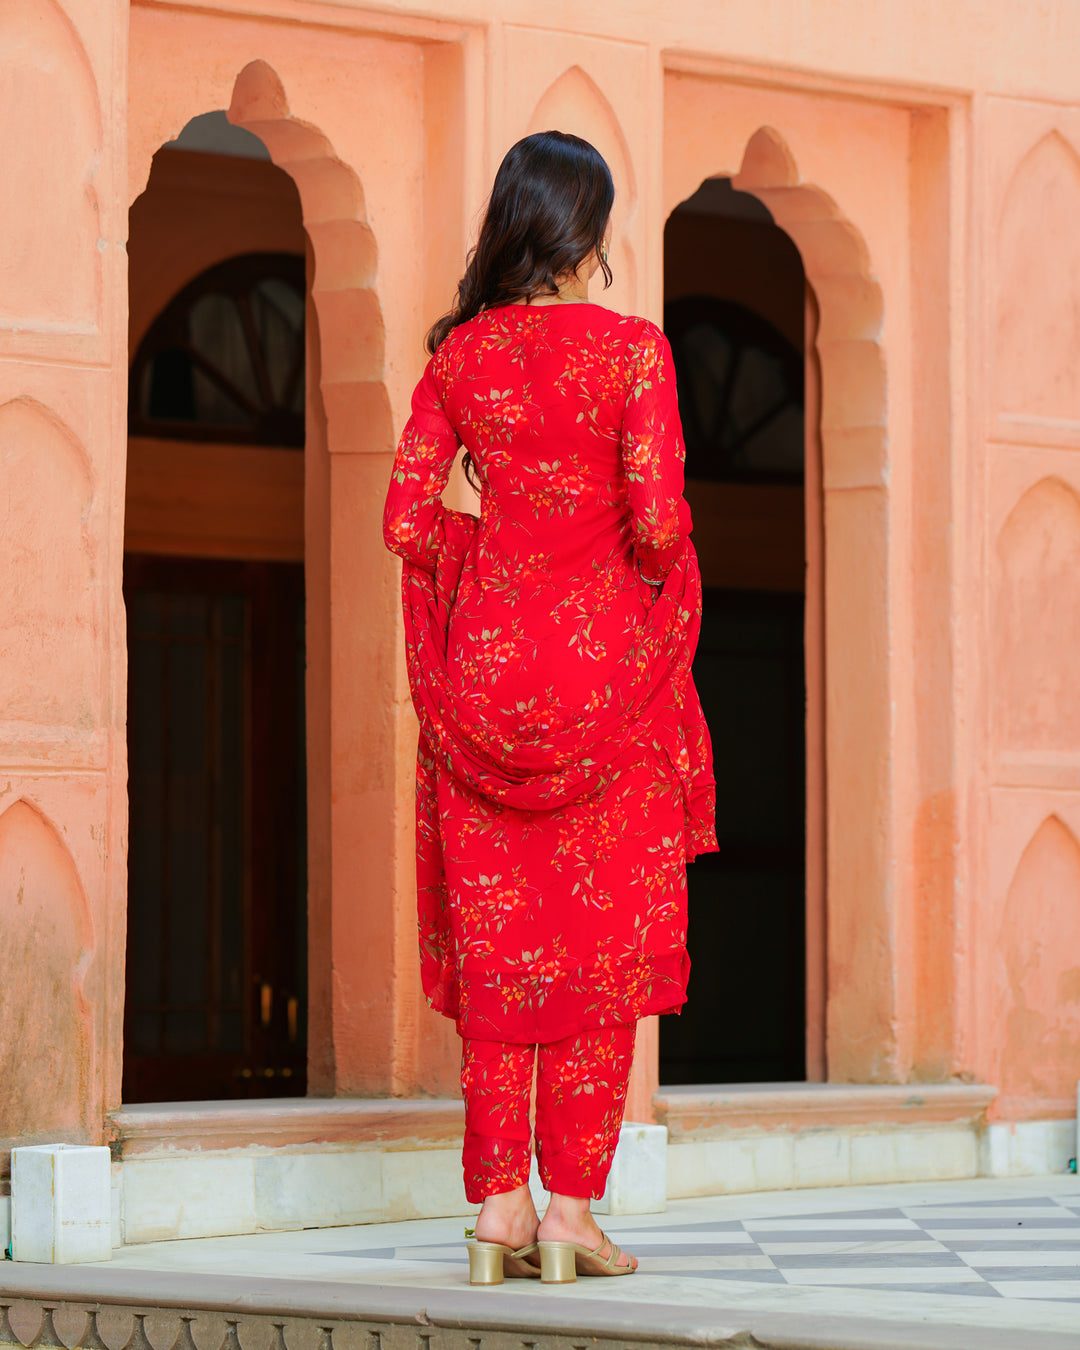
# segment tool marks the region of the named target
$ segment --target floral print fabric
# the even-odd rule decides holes
[[[624,1025],[652,1012],[675,1011],[684,1003],[687,975],[685,861],[715,846],[711,749],[690,671],[700,618],[700,581],[682,489],[682,445],[670,351],[659,328],[591,305],[497,308],[459,327],[441,344],[418,387],[396,457],[384,518],[386,544],[402,556],[406,654],[421,729],[417,776],[417,868],[422,975],[427,996],[468,1038],[528,1044],[553,1041],[590,1027]],[[460,443],[468,447],[482,480],[479,518],[445,509],[440,499]]]
[[[534,1059],[536,1063],[536,1149],[539,1173],[545,1189],[565,1195],[598,1199],[604,1192],[622,1119],[635,1039],[634,1026],[613,1026],[579,1033],[538,1047],[528,1045],[467,1039],[463,1040],[462,1083],[466,1114],[463,1160],[466,1194],[470,1203],[480,1203],[489,1195],[505,1193],[527,1183],[530,1169],[529,1101]]]

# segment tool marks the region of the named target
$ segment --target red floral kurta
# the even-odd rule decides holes
[[[585,1028],[619,1024],[682,1006],[687,982],[685,862],[716,846],[710,740],[689,671],[700,621],[700,582],[683,491],[683,448],[669,344],[655,325],[589,304],[497,307],[454,329],[427,366],[398,450],[385,508],[385,542],[404,558],[403,595],[410,683],[421,726],[417,789],[417,858],[422,975],[428,999],[469,1037],[523,1043],[553,1041]],[[440,497],[462,441],[483,478],[479,518],[445,509]]]

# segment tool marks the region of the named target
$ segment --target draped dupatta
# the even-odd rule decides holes
[[[701,584],[696,554],[688,541],[657,593],[639,631],[613,672],[607,702],[543,732],[525,733],[500,725],[461,695],[448,668],[450,616],[462,574],[480,523],[473,516],[447,511],[442,520],[443,536],[434,573],[406,559],[403,570],[403,605],[409,682],[420,725],[417,766],[417,869],[422,976],[425,993],[437,1010],[456,1017],[458,1002],[442,844],[436,800],[438,766],[462,784],[494,802],[522,811],[549,811],[602,791],[614,762],[636,743],[662,745],[680,785],[685,806],[685,851],[687,859],[715,847],[715,797],[709,736],[690,670],[700,628]]]

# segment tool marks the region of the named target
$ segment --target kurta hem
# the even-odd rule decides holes
[[[684,950],[650,958],[641,994],[633,995],[634,972],[617,966],[570,972],[562,988],[554,981],[550,997],[552,1008],[523,1006],[518,1013],[500,1013],[497,1028],[481,1014],[461,1014],[453,993],[453,981],[448,979],[442,989],[442,999],[428,997],[433,1009],[454,1020],[461,1035],[476,1039],[493,1039],[496,1028],[499,1041],[524,1044],[547,1043],[585,1030],[631,1024],[645,1016],[679,1013],[686,1000],[689,960]]]

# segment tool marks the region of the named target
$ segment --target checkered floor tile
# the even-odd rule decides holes
[[[635,1231],[619,1225],[616,1240],[640,1259],[642,1273],[801,1286],[857,1287],[861,1289],[1080,1302],[1080,1205],[1067,1205],[1045,1196],[904,1206],[650,1227]],[[324,1253],[370,1261],[461,1262],[463,1247],[432,1244]]]

